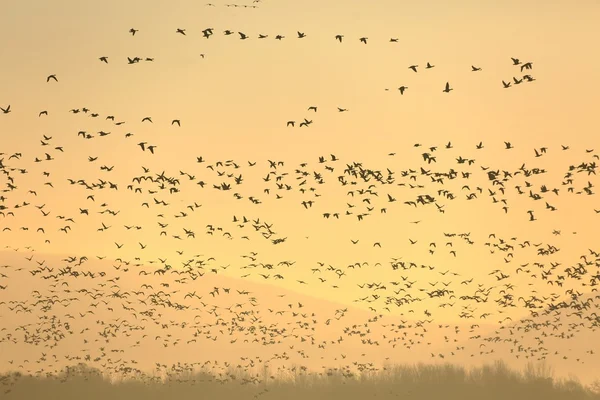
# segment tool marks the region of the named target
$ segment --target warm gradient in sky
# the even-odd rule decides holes
[[[536,316],[524,304],[531,295],[544,299],[539,313],[566,299],[583,302],[593,294],[598,265],[589,249],[598,251],[596,223],[600,204],[595,194],[597,153],[596,118],[600,87],[596,52],[600,6],[597,1],[453,1],[259,1],[253,8],[185,1],[107,1],[100,4],[68,0],[51,2],[19,1],[4,5],[0,17],[0,106],[10,113],[0,113],[1,193],[0,238],[9,271],[0,280],[0,307],[15,306],[9,301],[28,301],[30,323],[49,312],[32,305],[36,298],[64,290],[64,276],[53,290],[33,270],[53,261],[59,269],[67,256],[86,256],[107,273],[105,286],[96,287],[128,314],[109,279],[122,274],[121,291],[137,290],[146,279],[137,269],[151,273],[167,263],[180,272],[200,259],[207,276],[179,283],[171,270],[164,279],[181,303],[193,289],[223,310],[241,303],[274,318],[279,310],[294,312],[286,301],[276,307],[279,292],[304,299],[314,312],[326,313],[314,329],[329,341],[338,339],[341,333],[323,321],[337,317],[336,309],[351,308],[354,324],[383,313],[388,319],[461,326],[461,343],[487,335],[509,337],[497,326]],[[587,378],[595,362],[586,341],[569,340],[572,332],[589,336],[595,319],[564,315],[593,310],[562,310],[565,336],[541,345],[538,330],[553,331],[541,321],[535,322],[535,334],[518,339],[535,349],[525,359],[547,358],[562,371],[574,371]],[[211,290],[229,284],[241,291],[250,284],[257,300],[218,303]],[[389,357],[389,334],[383,326],[375,328],[382,347],[359,341],[350,350]],[[0,325],[13,332],[25,317],[1,307]],[[427,346],[444,346],[448,341],[432,327],[428,340],[423,337],[423,361],[431,359]],[[24,350],[10,337],[3,336],[0,351],[16,358]],[[582,281],[563,271],[583,260],[590,265]],[[150,366],[162,352],[134,338]],[[400,289],[424,300],[399,305],[385,299],[402,296]],[[73,315],[91,308],[87,297],[67,310]],[[432,290],[454,289],[454,301],[434,297]],[[197,322],[189,310],[161,317]],[[133,181],[134,177],[162,175],[172,181]],[[141,312],[149,302],[144,292],[134,306]],[[293,322],[298,315],[286,315],[269,327]],[[512,359],[511,342],[495,354]],[[81,317],[79,330],[99,328]],[[156,146],[153,154],[140,148],[140,142]],[[127,274],[117,267],[122,262],[131,262]],[[97,351],[98,343],[85,343],[86,351]],[[169,361],[191,355],[185,348]],[[472,323],[480,324],[482,333],[470,332]],[[489,301],[474,300],[481,289]],[[224,334],[213,328],[209,341]],[[202,37],[206,28],[214,28],[211,38]],[[498,170],[497,181],[489,178],[487,172]],[[313,121],[308,127],[299,127],[304,118]],[[268,322],[257,316],[249,325]],[[215,190],[224,182],[232,190]],[[66,307],[51,311],[64,316]],[[276,331],[289,341],[295,336]],[[447,81],[453,90],[443,93]],[[564,288],[557,284],[565,274]]]

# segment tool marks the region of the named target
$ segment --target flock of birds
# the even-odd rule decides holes
[[[502,80],[502,88],[510,88],[513,84],[518,85],[524,82],[532,82],[536,80],[531,74],[525,74],[518,78],[514,76],[507,81]],[[519,58],[511,57],[512,65],[518,67],[520,74],[533,69],[533,61],[522,62]],[[149,57],[139,57],[127,57],[127,64],[136,64],[143,60],[149,62],[153,62],[155,58]],[[203,38],[210,39],[215,33],[215,28],[206,28],[201,31]],[[449,82],[446,82],[441,92],[448,93],[454,90],[451,86]],[[183,36],[187,36],[187,30],[184,28],[176,28],[175,33]],[[306,32],[296,31],[297,39],[303,39],[307,37]],[[245,33],[238,31],[239,39],[246,40],[251,37]],[[333,37],[341,44],[344,40],[345,36],[341,34],[337,34]],[[415,73],[419,70],[419,64],[413,64],[407,67]],[[229,30],[223,30],[223,35],[228,36],[235,35],[237,31]],[[397,88],[402,96],[408,87],[408,86],[402,85]],[[276,34],[273,39],[280,41],[287,37],[281,34]],[[471,72],[477,72],[482,71],[481,67],[471,65]],[[257,34],[257,39],[269,39],[269,34]],[[139,31],[139,29],[131,28],[128,32],[134,37]],[[366,45],[368,42],[368,37],[359,37],[358,41]],[[108,65],[108,56],[102,56],[98,59]],[[398,43],[400,38],[390,38],[389,43]],[[436,67],[427,61],[425,69],[430,69]],[[307,126],[311,124],[306,119],[299,126]],[[289,121],[287,126],[293,126],[295,121]],[[205,54],[201,52],[200,56],[205,59]],[[338,108],[339,111],[346,111],[346,110]],[[389,87],[384,90],[389,91]]]
[[[171,165],[160,171],[140,165],[139,173],[129,176],[114,174],[120,167],[103,162],[102,155],[87,155],[85,162],[97,166],[97,175],[81,176],[75,168],[68,177],[53,172],[54,162],[69,155],[69,140],[105,140],[122,134],[124,143],[160,158],[157,145],[144,140],[127,142],[135,133],[122,131],[125,122],[112,115],[84,107],[69,110],[74,118],[100,118],[112,127],[96,132],[83,130],[59,137],[43,135],[27,153],[0,151],[0,238],[19,233],[31,242],[6,249],[23,261],[0,263],[0,346],[24,345],[41,349],[39,359],[7,360],[12,366],[30,374],[58,374],[61,346],[79,339],[85,347],[80,354],[63,355],[66,361],[82,361],[121,375],[142,374],[135,360],[125,359],[128,349],[159,343],[168,350],[174,346],[207,347],[212,342],[280,347],[271,357],[241,357],[236,366],[226,361],[223,367],[247,370],[278,360],[317,358],[333,354],[340,364],[347,356],[335,349],[345,344],[364,347],[364,356],[377,347],[425,351],[437,344],[427,336],[439,331],[446,350],[430,352],[433,359],[448,359],[463,353],[472,358],[495,353],[494,346],[506,345],[514,357],[535,360],[557,357],[582,363],[595,354],[592,347],[579,356],[555,350],[550,343],[570,339],[585,331],[596,331],[600,325],[597,288],[600,283],[600,252],[590,248],[574,259],[563,259],[557,243],[516,235],[507,238],[493,232],[481,239],[470,232],[445,232],[439,237],[407,237],[404,244],[423,257],[400,256],[376,262],[358,259],[346,264],[324,260],[307,266],[294,259],[274,260],[262,251],[242,252],[236,266],[193,251],[199,240],[219,238],[230,242],[233,253],[241,241],[281,246],[300,240],[284,228],[257,216],[261,209],[291,202],[301,212],[329,221],[354,218],[361,225],[381,214],[400,215],[417,211],[451,214],[454,202],[487,202],[498,208],[498,214],[519,214],[516,220],[535,221],[559,209],[554,203],[565,196],[572,205],[582,197],[594,195],[597,161],[600,157],[592,148],[578,154],[564,144],[557,152],[578,157],[554,180],[547,169],[531,164],[553,152],[547,146],[531,149],[534,161],[526,161],[517,169],[482,163],[487,146],[481,141],[469,149],[457,150],[450,141],[439,146],[415,143],[412,149],[420,153],[421,165],[400,169],[393,166],[395,153],[387,153],[388,167],[380,168],[330,154],[291,166],[284,160],[209,160],[200,155],[195,158],[196,169],[184,170]],[[244,288],[246,278],[260,282],[291,281],[310,292],[345,289],[355,295],[354,301],[371,314],[366,322],[345,324],[351,307],[327,311],[309,310],[287,292],[263,303],[260,293]],[[88,237],[114,244],[113,255],[74,254],[56,262],[45,261],[54,241],[63,240],[59,237]],[[198,211],[208,195],[245,202],[255,217],[231,209],[231,220],[210,222],[200,229]],[[468,276],[440,265],[464,254],[466,261],[474,247],[484,248],[502,267]],[[154,247],[175,243],[178,251],[147,258],[149,242],[120,240],[124,232],[151,235]],[[54,211],[62,205],[60,189],[71,185],[82,201],[67,213]],[[221,368],[218,360],[156,366],[173,374],[198,367]],[[338,369],[346,376],[353,376],[352,367],[364,372],[380,369],[375,363],[357,359]],[[134,222],[131,211],[111,202],[116,198],[135,199],[144,218]],[[22,182],[31,173],[44,179],[41,187],[31,187]],[[213,378],[222,383],[236,379],[233,373],[220,371]],[[536,79],[526,75],[502,84],[505,88]],[[22,114],[8,105],[0,109],[5,119]],[[437,315],[451,315],[465,323],[436,322]],[[532,69],[532,63],[513,59],[513,65],[523,71]],[[220,275],[228,287],[201,284]],[[507,140],[502,148],[490,148],[494,154],[515,148]],[[346,194],[341,200],[330,194],[335,185]],[[250,172],[260,169],[258,181],[248,185]],[[241,384],[262,382],[260,374],[246,378]],[[184,121],[169,118],[165,123],[180,129]],[[348,245],[357,246],[366,239],[347,237]],[[140,125],[156,123],[151,116],[140,116]],[[8,395],[15,381],[2,378]],[[57,74],[50,74],[45,82],[60,84]],[[369,248],[386,248],[385,240],[377,240]],[[87,231],[95,214],[103,220]],[[39,110],[38,118],[46,117],[54,110]],[[208,40],[215,30],[206,28],[202,33]],[[562,230],[554,229],[551,237],[560,239]],[[309,126],[313,121],[305,118],[298,126]],[[392,281],[377,278],[392,272]],[[319,107],[311,104],[306,110],[316,113]],[[307,371],[306,365],[289,369]],[[443,92],[454,90],[447,82]],[[408,66],[417,74],[419,65]],[[242,41],[250,37],[238,31]],[[342,44],[344,35],[334,36]],[[298,31],[299,40],[308,36]],[[408,87],[397,88],[403,95]],[[367,45],[367,36],[358,40]],[[184,37],[186,29],[176,29]],[[135,56],[129,63],[142,61]],[[594,208],[589,218],[600,211]]]

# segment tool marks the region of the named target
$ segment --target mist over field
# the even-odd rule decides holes
[[[483,397],[493,399],[542,397],[546,399],[600,399],[599,382],[587,387],[575,380],[553,380],[551,368],[544,364],[530,365],[522,372],[509,369],[502,362],[468,370],[451,364],[440,365],[388,366],[378,372],[364,370],[358,373],[352,373],[345,369],[332,369],[316,375],[303,372],[298,368],[274,376],[267,370],[254,374],[238,370],[232,366],[218,375],[208,372],[193,372],[185,366],[173,367],[152,376],[134,372],[129,378],[112,381],[98,370],[82,364],[69,367],[60,374],[52,377],[18,377],[14,374],[2,376],[2,380],[11,381],[11,398],[58,398],[121,399],[141,398],[152,399],[175,398],[185,399],[212,396],[224,399],[255,398],[267,399],[283,397],[293,399],[313,398],[318,399],[343,398],[353,399],[376,398],[382,399],[403,398],[411,399],[418,398],[478,399]]]

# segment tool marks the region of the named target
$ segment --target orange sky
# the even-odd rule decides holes
[[[564,293],[568,285],[588,294],[591,290],[574,281],[560,290],[531,275],[514,273],[519,264],[560,262],[563,270],[596,246],[594,224],[600,205],[595,196],[566,192],[569,185],[577,192],[598,179],[576,171],[573,184],[564,183],[569,166],[596,162],[595,115],[600,83],[593,52],[600,8],[595,1],[565,2],[407,2],[382,1],[370,6],[360,2],[281,2],[262,0],[255,9],[192,2],[108,1],[96,8],[82,2],[64,0],[50,5],[26,0],[5,5],[0,20],[1,49],[0,107],[11,106],[10,113],[0,115],[0,150],[5,168],[25,168],[0,175],[0,185],[6,187],[10,175],[18,189],[0,194],[13,216],[0,217],[0,244],[14,248],[34,247],[37,261],[77,254],[138,261],[145,266],[161,257],[176,268],[196,254],[216,258],[216,265],[231,266],[217,274],[238,283],[269,284],[270,290],[310,297],[318,310],[320,301],[332,301],[366,313],[370,307],[397,317],[402,310],[383,311],[385,303],[354,302],[374,292],[357,287],[363,283],[401,281],[401,274],[431,291],[430,282],[451,280],[439,274],[449,269],[461,275],[451,278],[457,295],[472,295],[480,283],[498,295],[504,283],[488,273],[496,269],[510,272],[517,295]],[[394,172],[394,183],[373,188],[377,195],[362,194],[374,181],[342,186],[337,178],[354,162],[366,169]],[[503,196],[481,167],[514,173],[525,163],[527,169],[547,169],[546,175],[512,176]],[[428,309],[440,323],[464,322],[457,307],[440,308],[437,301],[411,305],[420,319]],[[179,178],[178,193],[169,193],[146,181],[139,185],[131,180],[145,172]],[[258,252],[256,263],[297,262],[290,268],[244,270],[250,251]],[[241,229],[232,216],[268,222],[275,234],[267,240],[248,223]],[[420,167],[436,172],[458,171],[458,179],[436,183],[420,173]],[[118,184],[118,190],[69,185],[68,178],[93,183],[100,179]],[[413,207],[403,203],[428,193],[446,212],[438,212],[435,205]],[[515,184],[539,194],[543,184],[561,194],[545,193],[539,202],[516,192]],[[406,271],[391,269],[391,257],[432,267]],[[537,256],[537,247],[520,247],[525,241],[560,248],[558,254]],[[507,253],[485,245],[502,239],[516,247],[507,263]],[[493,312],[492,323],[504,318],[491,298],[477,313]],[[536,79],[504,89],[502,83],[527,73]],[[16,274],[9,281],[11,296],[29,296],[29,285],[15,290]],[[534,69],[521,72],[510,57],[532,63]],[[526,308],[504,310],[516,318],[530,315]],[[222,35],[225,29],[250,35],[248,40]],[[471,244],[443,233],[470,233]],[[157,146],[154,156],[136,145],[141,142]],[[212,187],[231,181],[232,191],[217,191]],[[155,58],[128,66],[127,57]],[[372,206],[374,210],[360,222],[355,216]],[[450,190],[457,198],[445,200],[438,190]],[[293,190],[277,190],[276,176]],[[361,269],[346,268],[357,261],[370,263]],[[211,39],[201,37],[205,28],[215,28]],[[308,128],[297,126],[305,117],[314,121]],[[425,151],[437,160],[428,165],[422,157]],[[270,169],[268,160],[283,161],[285,165]],[[76,134],[82,130],[95,136],[87,141]],[[456,163],[459,157],[476,160],[472,165]],[[207,236],[208,224],[224,229]],[[507,200],[507,213],[492,198]],[[340,218],[324,219],[323,213],[340,213]],[[185,238],[184,228],[195,232],[195,239]],[[474,276],[473,288],[459,282]],[[232,159],[239,167],[215,164]],[[322,185],[313,180],[315,172],[324,176]],[[541,158],[534,155],[543,146],[549,149]],[[142,188],[143,194],[127,190],[128,185]],[[533,210],[538,221],[530,222],[527,210]],[[73,228],[67,235],[58,229],[68,224]],[[0,302],[9,300],[8,292],[0,291]],[[49,153],[55,160],[35,163]],[[74,224],[55,218],[59,215],[74,219]],[[510,141],[516,148],[506,151],[503,142]],[[124,225],[140,225],[142,229],[125,230]],[[242,174],[244,183],[237,185],[232,180]],[[170,203],[165,207],[155,204],[154,198]],[[336,33],[345,35],[342,44],[335,40]],[[105,208],[120,214],[97,214]],[[287,238],[284,243],[272,245],[275,238]],[[448,81],[454,91],[441,92]],[[389,296],[397,288],[387,282]],[[134,37],[128,33],[130,28],[140,29]],[[68,110],[89,108],[75,115]],[[309,210],[302,201],[315,201]],[[45,80],[54,73],[59,82]],[[419,64],[417,74],[407,67]],[[339,279],[335,268],[347,273]],[[408,86],[403,96],[396,88]],[[474,191],[478,199],[465,200]],[[558,210],[549,212],[545,201]],[[275,170],[268,183],[262,179]],[[170,124],[178,118],[182,127]],[[293,119],[297,127],[285,127]],[[15,209],[23,201],[31,205]],[[299,40],[296,31],[307,33]],[[285,279],[272,279],[279,272]]]

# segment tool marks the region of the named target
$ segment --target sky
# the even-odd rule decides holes
[[[0,114],[0,156],[7,172],[0,176],[3,188],[0,241],[11,266],[0,281],[0,301],[31,301],[33,285],[43,294],[49,280],[15,283],[27,277],[17,268],[39,268],[28,257],[61,265],[65,256],[88,256],[112,274],[121,274],[112,264],[126,261],[152,272],[158,264],[184,270],[185,261],[215,257],[208,287],[194,281],[207,299],[212,285],[255,285],[265,300],[255,307],[266,314],[277,293],[306,298],[316,311],[350,307],[359,316],[383,313],[389,318],[421,320],[427,310],[439,324],[472,324],[460,316],[478,284],[498,299],[505,283],[515,284],[515,297],[565,295],[569,287],[591,296],[594,290],[573,279],[564,288],[549,285],[534,268],[567,268],[595,249],[595,223],[600,205],[593,193],[597,179],[581,170],[598,161],[595,131],[600,82],[594,53],[600,5],[595,1],[564,2],[425,1],[416,3],[380,1],[375,4],[356,1],[300,2],[261,0],[253,8],[185,1],[106,1],[100,6],[67,0],[54,2],[20,1],[4,5],[0,21],[2,73],[0,77],[0,106],[12,112]],[[440,286],[447,270],[453,271],[452,283],[459,304],[447,308],[430,299],[400,307],[387,305],[359,284],[418,280],[413,297]],[[482,314],[491,312],[489,332],[511,319],[527,318],[531,311],[521,305],[503,309],[491,302],[477,305],[476,320],[483,325]],[[392,183],[357,180],[343,170],[357,171],[359,167],[382,172],[384,182],[393,170]],[[133,177],[162,174],[179,179],[178,185],[138,182]],[[555,356],[556,368],[590,374],[588,366]],[[511,172],[503,193],[486,175],[495,170]],[[458,178],[435,182],[420,169],[438,172],[458,171]],[[436,196],[435,204],[412,206],[404,203],[426,194]],[[123,278],[130,287],[139,287],[143,278],[132,271]],[[7,327],[18,327],[21,316],[2,312]],[[536,79],[504,88],[502,84],[527,74]],[[404,270],[391,267],[392,257],[419,268]],[[565,354],[572,346],[560,340],[549,349]],[[98,179],[116,184],[118,189],[91,187]],[[527,263],[533,272],[519,274],[515,269]],[[154,154],[140,148],[140,142],[156,146]],[[246,268],[252,251],[259,267]],[[231,183],[231,191],[213,189],[223,182]],[[69,184],[68,179],[84,180],[90,187]],[[2,351],[19,353],[4,339]],[[498,279],[497,268],[510,275],[510,280]],[[207,27],[215,30],[209,40],[201,34]],[[524,177],[521,169],[545,171]],[[561,251],[545,254],[538,251],[553,246]],[[538,201],[528,196],[529,190],[544,196]],[[140,63],[127,64],[127,58],[141,57]],[[387,283],[387,296],[399,285]],[[298,126],[305,118],[314,121],[307,127]],[[573,183],[565,176],[573,165]],[[457,159],[474,160],[472,164],[458,164]],[[590,349],[578,348],[582,360]],[[437,160],[427,164],[423,152]],[[474,284],[460,284],[473,276]],[[453,90],[443,93],[447,81]],[[520,72],[526,62],[533,68]],[[94,135],[87,140],[77,132]],[[241,41],[237,32],[250,36]],[[337,178],[345,174],[346,186]],[[594,264],[584,281],[594,274]]]

